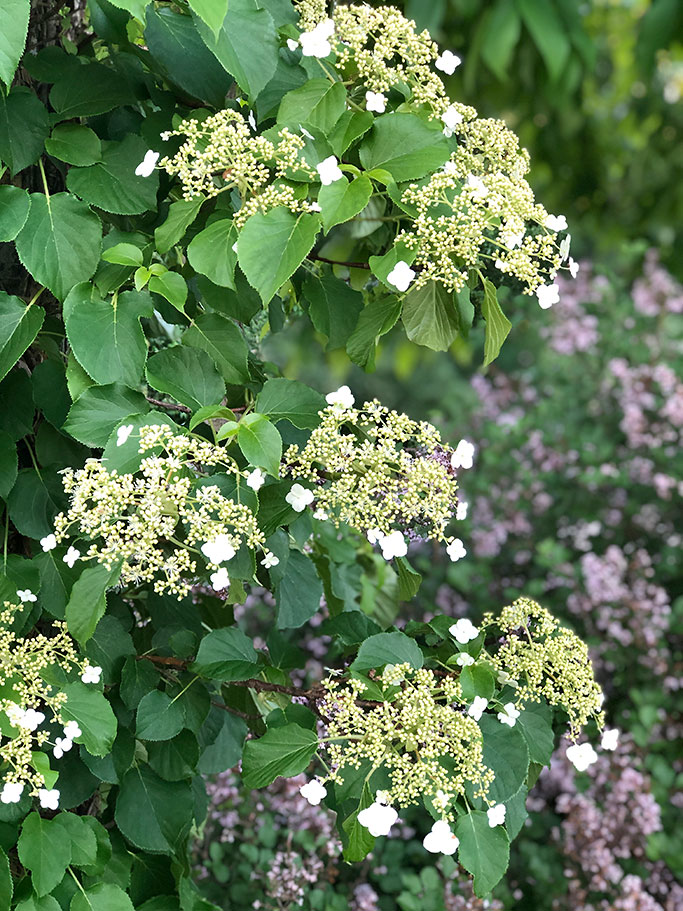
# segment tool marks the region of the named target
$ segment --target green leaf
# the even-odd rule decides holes
[[[491,698],[493,694],[495,686],[495,679],[492,671],[489,666],[482,663],[475,663],[477,664],[463,667],[459,677],[463,695],[466,700],[472,700],[477,696],[483,697],[487,699]]]
[[[279,42],[272,16],[266,9],[257,9],[255,0],[230,0],[227,13],[216,36],[202,20],[195,17],[197,29],[204,42],[228,73],[232,75],[242,90],[252,98],[257,96],[274,75],[278,63]]]
[[[504,342],[511,329],[511,324],[502,311],[497,299],[495,286],[488,279],[483,279],[484,289],[484,297],[482,303],[482,315],[486,321],[485,338],[485,354],[484,367],[488,366],[497,357]]]
[[[554,735],[552,725],[552,709],[544,702],[537,703],[529,702],[525,706],[514,726],[519,729],[527,744],[531,761],[545,766],[550,764],[550,759],[554,749]]]
[[[176,433],[183,433],[183,429],[164,413],[152,412],[148,414],[129,415],[125,423],[132,425],[133,429],[124,443],[120,446],[116,433],[112,433],[105,447],[101,457],[103,462],[109,471],[115,470],[120,473],[133,473],[139,468],[141,460],[144,456],[139,452],[140,430],[143,426],[162,424],[169,426]],[[160,453],[160,447],[155,447],[146,454],[153,455]]]
[[[183,236],[198,214],[204,199],[203,197],[197,197],[189,200],[180,200],[172,203],[169,208],[168,215],[165,222],[154,230],[154,234],[157,251],[161,254],[167,253]]]
[[[31,207],[25,224],[15,240],[18,257],[37,282],[48,287],[59,300],[63,300],[74,285],[87,280],[94,274],[100,259],[102,227],[99,219],[86,204],[67,193],[56,194],[47,199],[44,194],[35,193],[31,195]]]
[[[0,243],[14,240],[25,223],[27,219],[30,207],[30,197],[27,191],[21,188],[10,185],[2,185],[0,189]]]
[[[383,256],[370,256],[368,261],[373,274],[383,282],[389,290],[396,294],[397,288],[388,282],[388,276],[398,262],[403,261],[410,265],[413,261],[416,255],[415,251],[411,250],[402,243],[398,243],[393,246]]]
[[[310,558],[298,551],[291,549],[284,575],[275,588],[277,610],[277,629],[298,628],[310,619],[319,609],[323,591],[322,583]]]
[[[553,5],[549,3],[538,4],[532,0],[516,0],[518,9],[526,26],[530,33],[536,46],[544,61],[549,74],[552,80],[557,80],[562,74],[571,52],[571,45],[563,22]]]
[[[99,138],[95,132],[88,127],[79,124],[67,123],[57,125],[45,143],[46,152],[56,158],[73,165],[81,167],[91,165],[101,160],[102,146]]]
[[[0,908],[3,911],[9,911],[13,893],[13,882],[9,865],[9,861],[4,851],[0,847]]]
[[[69,120],[81,117],[88,117],[105,113],[134,101],[129,84],[111,67],[98,63],[90,63],[80,66],[70,66],[61,78],[57,80],[50,93],[50,101],[60,120]]]
[[[360,213],[366,206],[372,194],[372,182],[366,177],[362,175],[350,182],[345,177],[321,188],[318,195],[318,201],[322,210],[321,215],[325,232],[329,231],[334,226],[350,220]]]
[[[94,296],[94,289],[90,284],[84,282],[73,288],[64,303],[64,317],[68,339],[76,359],[92,378],[101,385],[119,382],[131,387],[137,386],[144,369],[147,352],[147,343],[140,322],[141,316],[151,316],[152,306],[148,294],[138,292],[125,292],[106,301]]]
[[[270,729],[261,738],[246,742],[244,749],[242,767],[242,775],[243,783],[246,788],[260,788],[269,785],[278,777],[293,777],[306,769],[316,751],[318,744],[318,738],[315,732],[292,723],[279,727]]]
[[[187,249],[187,255],[190,263],[196,271],[208,277],[214,284],[235,290],[235,268],[237,261],[237,254],[233,248],[238,235],[231,218],[223,218],[212,223],[194,237]]]
[[[12,176],[36,162],[43,150],[45,140],[49,132],[49,116],[47,110],[36,93],[23,86],[14,86],[7,96],[0,92],[0,159],[9,166]],[[3,16],[3,32],[6,21]]]
[[[74,813],[62,812],[54,819],[71,843],[71,865],[80,866],[87,866],[96,863],[97,847],[97,839],[93,830],[83,817]]]
[[[184,278],[179,273],[172,271],[166,271],[156,275],[151,276],[148,287],[150,291],[161,295],[179,311],[183,314],[188,292],[187,285]]]
[[[178,700],[172,700],[166,693],[159,690],[154,690],[144,695],[137,708],[136,737],[142,740],[162,741],[171,739],[183,729],[185,720],[182,702]]]
[[[217,735],[210,741],[208,746],[203,747],[198,765],[198,771],[205,775],[218,774],[232,767],[241,759],[244,741],[247,733],[247,728],[244,721],[225,711],[220,711],[214,707],[211,711],[218,711],[222,717]],[[201,740],[204,728],[201,728],[200,735]],[[208,715],[207,721],[212,716]]]
[[[493,770],[495,777],[486,796],[496,802],[504,802],[515,794],[526,780],[529,761],[529,753],[523,734],[515,727],[510,727],[499,722],[494,715],[483,714],[479,722],[483,739],[483,764]]]
[[[328,339],[327,348],[332,349],[344,347],[355,328],[363,306],[363,297],[359,292],[355,291],[346,283],[329,272],[320,277],[309,275],[304,283],[303,292],[309,303],[309,314],[315,328]]]
[[[422,652],[415,641],[401,632],[391,632],[381,633],[371,636],[361,644],[357,656],[351,665],[351,670],[362,672],[372,669],[377,669],[389,664],[398,664],[407,663],[415,669],[422,668],[424,659]]]
[[[370,302],[360,313],[356,327],[349,337],[346,344],[346,351],[352,361],[362,367],[374,368],[375,349],[379,338],[391,330],[398,320],[402,309],[402,301],[396,297],[389,297]]]
[[[128,135],[120,142],[103,142],[101,159],[90,166],[71,168],[67,176],[67,189],[92,205],[109,212],[121,215],[136,215],[155,208],[159,179],[156,169],[149,177],[136,176],[135,169],[142,161],[147,150],[147,144],[138,136]]]
[[[113,569],[109,569],[103,564],[95,564],[84,569],[81,575],[72,588],[71,595],[66,606],[65,617],[68,629],[72,636],[82,645],[92,636],[99,621],[106,609],[106,601],[105,594],[108,588],[113,586],[119,578],[119,565]]]
[[[29,19],[31,8],[30,0],[0,0],[0,19],[3,23],[0,32],[0,78],[6,85],[10,85],[23,52],[26,41]]]
[[[268,304],[278,290],[297,269],[311,250],[320,227],[320,221],[317,216],[308,214],[295,215],[284,207],[276,207],[265,214],[256,213],[247,220],[237,240],[239,263],[250,284],[259,292],[264,304]],[[264,258],[264,250],[269,254]]]
[[[175,346],[163,350],[152,356],[147,363],[146,372],[148,383],[159,391],[172,396],[175,400],[189,406],[195,413],[202,407],[218,404],[225,395],[225,383],[210,357],[204,350],[182,346]]]
[[[36,812],[32,812],[25,819],[17,845],[19,860],[31,872],[33,888],[40,897],[49,893],[62,879],[71,859],[71,841],[56,833],[62,828],[55,820],[44,819]]]
[[[486,21],[481,47],[481,56],[491,71],[502,81],[507,77],[507,72],[514,49],[519,39],[521,28],[521,20],[514,0],[498,0]]]
[[[360,811],[372,805],[375,798],[366,779],[363,784],[360,802],[356,810],[343,821],[342,828],[346,836],[346,842],[343,853],[344,859],[348,862],[361,862],[373,848],[375,843],[375,837],[371,835],[367,827],[359,823],[357,818]]]
[[[298,381],[284,378],[275,378],[267,380],[257,398],[255,405],[257,412],[266,415],[275,423],[280,420],[286,419],[299,429],[314,429],[320,422],[318,412],[327,406],[324,397],[314,389]]]
[[[486,813],[475,811],[459,816],[454,831],[460,841],[459,852],[459,861],[474,878],[474,889],[476,896],[485,897],[501,879],[507,868],[509,861],[509,839],[506,831],[502,826],[490,827]]]
[[[354,141],[364,134],[372,127],[374,120],[373,113],[366,111],[353,111],[347,110],[340,118],[327,138],[332,150],[337,157],[341,157],[346,150]]]
[[[218,35],[229,6],[229,0],[190,0],[189,5],[193,12],[197,14],[216,36]]]
[[[76,720],[83,733],[79,740],[93,756],[104,756],[111,750],[117,731],[117,722],[109,703],[102,693],[91,684],[85,684],[79,681],[64,685],[63,691],[66,695],[66,702],[60,711],[64,720]]]
[[[193,793],[186,782],[168,782],[161,778],[147,765],[141,763],[127,772],[122,780],[115,810],[115,820],[122,834],[135,846],[151,853],[174,854],[188,833],[193,818]]]
[[[226,382],[240,385],[249,381],[249,373],[247,365],[248,349],[242,333],[232,321],[217,313],[203,313],[197,317],[183,335],[183,344],[203,350],[210,356]]]
[[[366,170],[381,169],[390,172],[395,182],[415,180],[437,170],[447,161],[450,155],[449,145],[442,132],[440,121],[429,121],[415,113],[399,113],[393,112],[376,117],[371,131],[360,147],[360,160]]]
[[[60,477],[52,470],[42,469],[40,474],[33,469],[21,469],[8,498],[8,508],[10,517],[19,533],[37,540],[51,532],[54,518],[64,504],[64,496]]]
[[[237,434],[237,442],[244,456],[252,465],[265,468],[269,473],[276,477],[278,476],[282,452],[282,440],[278,431],[265,415],[257,413],[251,413],[244,416],[238,425]]]
[[[258,673],[258,655],[254,648],[251,640],[237,627],[227,627],[211,632],[202,638],[196,659],[190,670],[202,676],[227,682],[248,679]]]
[[[443,351],[448,349],[458,334],[459,322],[453,299],[453,293],[446,290],[440,282],[431,281],[422,287],[409,290],[404,300],[402,319],[408,338],[416,343],[438,351]]]
[[[102,260],[109,263],[122,265],[134,268],[141,266],[143,263],[143,254],[139,247],[129,243],[120,243],[107,248],[102,254]]]
[[[7,498],[16,480],[18,472],[18,457],[15,443],[7,432],[0,430],[0,497]]]
[[[128,12],[140,21],[144,21],[144,15],[147,4],[147,0],[109,0],[114,7]]]
[[[35,305],[27,305],[19,298],[0,292],[0,380],[6,375],[33,342],[42,325],[45,314],[43,309]]]
[[[134,907],[128,894],[119,886],[114,883],[100,882],[86,888],[83,892],[75,892],[70,905],[70,911],[134,911]]]
[[[40,897],[34,894],[16,906],[16,911],[62,911],[61,907],[52,895],[47,895]]]
[[[302,86],[287,93],[282,100],[277,115],[277,124],[286,124],[297,130],[302,123],[316,127],[326,134],[330,132],[345,110],[346,104],[346,93],[342,83],[323,78],[310,79]]]
[[[407,601],[411,599],[416,595],[422,581],[422,577],[409,563],[405,557],[398,557],[395,562],[399,583],[399,589],[398,596],[400,600]]]
[[[143,395],[119,383],[102,386],[91,386],[84,390],[71,408],[63,428],[67,432],[75,439],[89,447],[103,448],[114,429],[129,415],[150,412],[149,404]]]
[[[164,780],[175,781],[190,778],[194,775],[199,758],[199,746],[195,734],[186,728],[173,738],[169,740],[145,743],[149,764]]]

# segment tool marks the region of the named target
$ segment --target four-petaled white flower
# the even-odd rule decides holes
[[[388,535],[384,535],[380,541],[380,545],[384,559],[388,561],[396,557],[402,557],[407,555],[407,544],[403,535],[400,531],[397,530],[392,532]]]
[[[371,112],[384,113],[386,109],[386,103],[387,99],[385,95],[379,92],[366,91],[366,109]]]
[[[377,797],[374,803],[360,812],[357,818],[359,823],[365,827],[374,837],[388,835],[392,825],[398,820],[398,813],[392,807],[381,801]]]
[[[489,191],[482,178],[472,174],[467,175],[465,186],[471,191],[472,198],[478,201],[483,201],[488,196]]]
[[[306,507],[312,503],[315,498],[314,493],[310,490],[297,483],[295,483],[285,497],[286,502],[297,512],[302,512]]]
[[[73,746],[72,740],[68,738],[63,738],[57,737],[55,740],[55,744],[53,748],[53,754],[56,759],[61,758],[65,752],[68,752]]]
[[[268,569],[272,568],[279,565],[279,559],[276,555],[271,552],[267,552],[269,553],[265,553],[263,560],[261,560],[261,565]]]
[[[81,676],[81,680],[85,683],[91,683],[95,684],[99,683],[102,672],[102,668],[98,666],[94,666],[87,664]]]
[[[72,568],[81,555],[79,550],[73,546],[70,546],[67,551],[67,552],[63,557],[63,561],[71,568]]]
[[[370,544],[375,544],[380,542],[384,537],[384,533],[378,528],[373,528],[368,530],[366,534],[367,539]]]
[[[314,779],[302,785],[299,789],[299,793],[307,800],[310,805],[315,806],[319,805],[324,797],[327,795],[327,790],[323,784],[317,779]]]
[[[417,273],[405,261],[399,260],[387,276],[387,282],[395,287],[401,292],[405,292],[411,284]]]
[[[329,516],[327,512],[320,508],[317,508],[313,514],[313,518],[319,521],[323,521],[328,520]]]
[[[461,439],[451,456],[451,467],[454,469],[468,469],[472,468],[475,451],[475,445],[465,439]]]
[[[514,727],[517,719],[519,717],[520,713],[512,702],[508,702],[503,706],[503,711],[498,713],[497,717],[500,722],[510,727]]]
[[[558,231],[567,230],[568,224],[565,215],[554,216],[556,215],[548,214],[544,223],[545,227],[553,231]]]
[[[336,390],[326,395],[326,402],[335,409],[346,410],[352,408],[355,402],[355,399],[348,385],[343,385]]]
[[[286,42],[288,49],[293,52],[297,50],[299,46],[299,42],[293,39],[288,38]]]
[[[34,732],[45,719],[44,713],[31,709],[27,709],[24,713],[23,717],[19,723],[20,727]]]
[[[117,428],[117,447],[123,446],[128,439],[133,430],[133,424],[129,424],[121,427]]]
[[[476,721],[479,721],[486,708],[488,705],[488,701],[485,697],[476,696],[474,699],[472,704],[469,708],[467,714]]]
[[[317,201],[315,201],[308,204],[311,211],[318,213],[322,213],[322,209],[320,205]]]
[[[568,267],[572,278],[576,278],[577,275],[580,269],[579,263],[575,261],[571,256],[568,262]]]
[[[256,468],[247,474],[246,482],[248,487],[257,492],[265,483],[266,477],[260,468]]]
[[[602,734],[601,743],[601,748],[605,750],[612,751],[616,750],[619,740],[619,730],[615,728],[616,729],[605,729]]]
[[[568,258],[570,249],[571,241],[571,235],[567,234],[560,243],[559,250],[561,261],[564,262]]]
[[[446,546],[446,550],[447,554],[452,562],[456,562],[460,559],[466,556],[467,552],[461,539],[460,538],[456,538]]]
[[[161,154],[153,150],[148,150],[145,155],[143,161],[135,168],[135,176],[148,177],[152,175]]]
[[[22,603],[31,602],[37,602],[37,597],[31,590],[27,589],[25,590],[17,590],[17,595]]]
[[[574,744],[567,748],[566,752],[566,756],[569,760],[579,772],[584,772],[587,768],[598,760],[597,754],[590,743],[586,742],[582,744]]]
[[[461,667],[471,666],[475,663],[475,659],[472,656],[465,652],[462,652],[456,659],[456,664]]]
[[[500,670],[497,675],[497,682],[501,685],[508,685],[514,688],[517,687],[518,683],[509,673],[503,670]]]
[[[218,570],[210,575],[211,585],[215,591],[220,591],[229,587],[230,581],[226,567],[220,567]]]
[[[25,712],[21,707],[14,703],[12,703],[4,710],[11,724],[16,727],[20,727],[24,716]]]
[[[332,155],[320,162],[316,167],[321,182],[323,186],[329,185],[338,180],[342,179],[344,175],[339,167],[339,163],[337,157]]]
[[[50,534],[40,539],[40,543],[43,551],[47,552],[57,547],[57,543],[56,538],[54,534]]]
[[[500,233],[500,239],[507,249],[512,250],[521,245],[525,235],[525,228],[523,227],[517,232],[511,231]]]
[[[16,803],[20,801],[24,788],[24,784],[16,782],[5,782],[0,796],[0,801],[5,804]]]
[[[468,502],[462,499],[460,499],[457,504],[455,516],[456,520],[462,520],[466,519],[468,511]]]
[[[234,557],[236,552],[230,538],[227,534],[219,534],[213,541],[205,542],[200,548],[202,553],[211,564],[217,565],[230,560]]]
[[[73,720],[69,720],[64,726],[64,734],[67,739],[73,740],[78,737],[81,736],[82,732],[77,722]]]
[[[300,35],[300,42],[302,49],[303,56],[311,56],[321,58],[325,58],[330,54],[332,49],[329,39],[334,32],[334,22],[330,18],[317,24],[314,29],[309,32],[305,32]]]
[[[504,824],[506,815],[506,806],[503,804],[496,804],[495,806],[487,810],[488,823],[491,828]]]
[[[59,802],[60,791],[57,789],[50,789],[40,788],[38,794],[41,808],[47,809],[58,810]]]
[[[443,134],[447,137],[452,136],[456,126],[460,124],[464,120],[462,113],[457,109],[455,105],[450,105],[441,116],[441,119],[444,124]]]
[[[539,304],[542,309],[547,309],[559,302],[559,286],[554,283],[547,285],[540,285],[535,291]]]
[[[458,643],[465,644],[477,638],[479,634],[479,629],[473,625],[469,618],[461,618],[454,624],[450,626],[449,631],[451,635],[455,638]]]
[[[457,67],[462,63],[461,58],[449,50],[446,50],[438,56],[435,62],[436,68],[448,75],[452,75]]]
[[[440,853],[451,856],[455,853],[459,845],[459,840],[451,830],[447,821],[443,820],[439,820],[434,823],[430,832],[423,840],[423,845],[425,849],[431,853],[437,854]]]

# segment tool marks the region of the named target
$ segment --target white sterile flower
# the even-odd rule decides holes
[[[313,30],[309,32],[305,32],[300,35],[300,42],[302,49],[303,56],[312,56],[320,58],[325,58],[330,54],[332,49],[329,39],[334,32],[334,22],[330,18],[317,24]]]
[[[582,744],[574,744],[567,748],[566,752],[566,756],[578,771],[582,772],[598,760],[597,754],[591,744],[587,742]]]
[[[269,552],[264,555],[264,559],[261,561],[261,565],[268,569],[272,568],[279,565],[279,558],[272,553]]]
[[[562,263],[568,258],[570,249],[571,241],[571,235],[567,234],[560,243],[559,250]]]
[[[506,806],[503,804],[496,804],[495,806],[487,810],[488,823],[491,828],[504,824],[506,815]]]
[[[473,625],[469,618],[461,618],[454,624],[450,626],[449,631],[459,644],[465,644],[477,638],[479,631],[477,627]]]
[[[466,519],[468,511],[468,502],[464,500],[460,499],[457,504],[455,516],[456,520],[462,520]]]
[[[311,211],[318,213],[322,212],[322,209],[319,203],[314,201],[314,202],[309,203],[309,207]]]
[[[455,105],[452,105],[441,115],[441,119],[444,124],[443,134],[447,137],[452,136],[456,126],[460,124],[464,119],[462,114],[457,109]]]
[[[324,785],[317,779],[314,779],[302,785],[299,789],[299,793],[307,800],[310,805],[315,806],[319,805],[324,797],[327,795],[327,791]]]
[[[49,789],[41,788],[38,792],[40,806],[45,809],[58,810],[59,802],[60,791],[57,789]]]
[[[457,67],[462,63],[461,58],[449,50],[446,50],[438,56],[435,62],[436,68],[448,75],[452,75]]]
[[[386,109],[386,103],[387,99],[385,95],[379,92],[366,91],[366,109],[371,112],[384,113]]]
[[[64,753],[69,751],[72,748],[73,744],[71,740],[67,738],[61,738],[57,737],[55,740],[55,744],[53,748],[53,754],[56,759],[60,759]]]
[[[402,557],[407,555],[407,544],[403,535],[400,531],[392,531],[389,535],[385,535],[379,543],[381,548],[384,559],[388,561],[395,557]]]
[[[122,446],[128,439],[133,430],[133,424],[129,424],[121,427],[117,428],[117,447]]]
[[[577,275],[580,269],[579,263],[574,260],[574,259],[570,257],[568,263],[568,267],[572,278],[576,278]]]
[[[328,157],[318,164],[316,168],[323,186],[329,185],[338,180],[342,179],[344,175],[339,167],[339,163],[337,157],[333,155]]]
[[[344,410],[352,408],[355,402],[355,399],[348,385],[342,385],[339,389],[326,395],[326,402],[335,408]]]
[[[300,133],[305,137],[311,140],[314,140],[314,136],[306,129],[300,124],[299,126],[300,128]]]
[[[456,664],[461,667],[471,666],[475,663],[475,659],[467,653],[463,652],[456,659]]]
[[[24,713],[22,718],[19,722],[19,726],[30,731],[35,731],[38,727],[45,719],[44,713],[31,709],[27,709]]]
[[[73,546],[70,546],[67,551],[63,558],[63,562],[64,562],[71,568],[72,568],[81,555],[79,550]]]
[[[500,239],[507,249],[511,250],[521,245],[525,235],[525,229],[523,228],[518,232],[511,231],[500,233]]]
[[[461,439],[451,456],[451,467],[454,469],[468,469],[472,468],[475,451],[475,445],[465,439]]]
[[[467,714],[476,721],[479,721],[481,717],[488,705],[488,701],[485,697],[476,696],[474,699],[472,704],[469,708]]]
[[[311,504],[315,498],[314,493],[310,490],[297,483],[295,483],[285,497],[286,502],[297,512],[302,512],[307,506]]]
[[[367,539],[370,544],[375,544],[381,542],[384,537],[384,533],[378,528],[374,528],[369,530],[366,534]]]
[[[547,309],[559,302],[559,286],[555,283],[547,285],[540,285],[535,291],[539,304],[542,309]]]
[[[619,730],[615,728],[616,729],[605,729],[602,734],[601,743],[601,748],[605,750],[612,751],[616,750],[619,740]]]
[[[466,556],[467,552],[461,539],[456,538],[446,546],[446,550],[447,554],[452,562],[456,562],[460,559]]]
[[[248,116],[247,120],[249,125],[253,131],[256,131],[257,126],[253,110],[250,110]]]
[[[360,824],[367,828],[371,835],[376,837],[381,836],[388,835],[392,825],[398,820],[398,813],[390,806],[376,799],[372,805],[359,812],[357,819]]]
[[[202,553],[211,564],[217,565],[230,560],[234,557],[236,552],[232,544],[229,536],[225,534],[219,534],[213,541],[204,543],[200,548]]]
[[[506,269],[506,265],[504,261],[499,258],[495,260],[494,264],[495,268],[499,269],[501,271],[505,271]]]
[[[480,201],[484,200],[488,196],[489,191],[483,180],[479,177],[470,173],[466,179],[466,187],[471,190],[473,199]]]
[[[556,215],[549,214],[546,219],[544,224],[549,230],[556,231],[566,230],[568,226],[566,218],[564,215],[554,216]]]
[[[25,590],[17,590],[17,595],[22,603],[31,602],[37,602],[37,596],[28,589]]]
[[[15,782],[5,782],[0,796],[0,801],[5,804],[16,803],[20,801],[24,788],[24,784]]]
[[[459,840],[451,830],[447,821],[443,820],[439,820],[434,823],[430,832],[423,840],[423,845],[425,849],[431,853],[437,854],[440,853],[451,856],[455,853],[459,845]]]
[[[296,51],[299,46],[299,42],[293,39],[288,38],[286,42],[287,46],[290,51]]]
[[[499,670],[497,677],[497,682],[501,685],[508,685],[514,688],[519,684],[516,679],[512,678],[510,674],[503,670]]]
[[[77,722],[73,720],[69,720],[64,726],[64,734],[67,739],[73,740],[78,737],[81,736],[82,732]]]
[[[326,521],[329,517],[328,513],[322,509],[318,507],[313,514],[313,518],[320,521]]]
[[[387,282],[395,287],[401,292],[405,292],[411,284],[415,277],[416,273],[404,260],[399,260],[387,276]]]
[[[442,168],[443,172],[448,173],[457,173],[458,167],[455,161],[449,160],[444,164]]]
[[[514,727],[517,719],[519,717],[520,713],[512,702],[509,702],[504,705],[504,710],[498,713],[497,717],[500,722],[510,727]]]
[[[160,156],[161,155],[153,150],[148,150],[145,155],[143,161],[135,168],[135,176],[149,177],[153,173]]]
[[[56,538],[54,534],[50,534],[40,539],[40,543],[43,551],[47,552],[57,547],[57,543]]]
[[[11,724],[16,727],[20,727],[25,714],[25,712],[21,707],[14,703],[12,703],[4,710]]]
[[[85,683],[91,683],[95,684],[99,683],[102,672],[102,668],[98,666],[94,666],[87,664],[81,676],[81,680]]]
[[[257,468],[247,474],[246,482],[248,487],[257,492],[265,483],[266,477],[260,468]]]
[[[218,570],[210,575],[211,585],[215,591],[220,591],[229,587],[230,581],[226,567],[220,567]]]

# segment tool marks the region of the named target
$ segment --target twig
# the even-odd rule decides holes
[[[250,714],[216,701],[212,701],[211,705],[228,712],[236,716],[246,720],[259,720],[262,716],[255,714]]]
[[[147,396],[146,397],[147,401],[156,406],[171,410],[175,410],[192,415],[192,409],[179,403],[169,403]]]
[[[346,266],[352,268],[357,268],[370,270],[369,264],[362,262],[340,261],[335,260],[310,253],[307,258],[311,260],[337,265]]]

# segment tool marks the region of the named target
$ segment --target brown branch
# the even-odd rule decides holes
[[[186,660],[174,657],[170,657],[147,655],[138,655],[135,660],[147,660],[152,662],[158,664],[174,667],[181,669],[186,669],[190,662]]]
[[[340,261],[334,260],[311,253],[307,258],[311,260],[336,265],[346,266],[352,268],[357,268],[370,270],[370,267],[368,263],[347,261]]]
[[[236,716],[246,720],[259,720],[262,716],[255,714],[250,714],[216,701],[212,701],[211,705],[228,712]]]
[[[174,410],[189,414],[192,414],[192,409],[179,403],[169,403],[147,396],[146,397],[147,401],[158,407]]]

